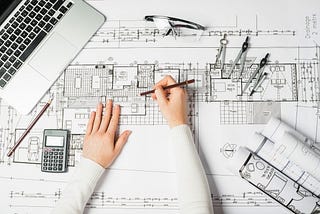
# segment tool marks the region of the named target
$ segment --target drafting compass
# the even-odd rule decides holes
[[[262,84],[267,77],[269,75],[266,73],[264,73],[260,79],[261,80],[257,81],[253,87],[253,88],[250,93],[249,96],[252,96]]]
[[[239,75],[237,79],[237,80],[241,77],[243,72],[246,59],[248,48],[249,44],[248,43],[249,38],[247,35],[246,39],[242,45],[242,47],[238,55],[234,61],[232,66],[228,77],[230,78],[232,75],[234,71],[235,67],[240,60],[240,66],[241,64],[240,71]]]
[[[221,58],[221,71],[225,70],[224,69],[225,60],[226,56],[226,45],[228,44],[228,40],[226,38],[227,34],[224,34],[223,38],[220,41],[220,47],[216,56],[215,67],[216,67],[220,58]]]
[[[250,94],[250,97],[258,87],[259,86],[260,86],[266,77],[267,74],[263,72],[264,68],[267,63],[267,61],[269,57],[269,53],[267,53],[265,57],[261,59],[260,63],[258,67],[252,74],[248,80],[248,81],[245,86],[242,92],[242,93],[247,90],[250,84],[255,77],[256,79],[256,81]]]

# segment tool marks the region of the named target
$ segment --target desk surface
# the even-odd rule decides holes
[[[168,129],[157,107],[151,99],[139,96],[140,92],[145,91],[165,75],[169,74],[178,80],[196,79],[196,83],[188,86],[189,100],[189,120],[198,150],[206,170],[212,193],[213,202],[216,213],[290,213],[284,208],[240,178],[231,174],[226,167],[229,160],[240,145],[246,145],[249,136],[256,131],[260,131],[271,116],[280,117],[312,139],[319,141],[319,70],[320,52],[319,45],[319,0],[290,2],[273,0],[259,3],[253,0],[238,1],[234,0],[222,1],[209,0],[191,1],[150,1],[144,0],[134,1],[112,0],[87,0],[106,15],[108,20],[59,79],[50,91],[55,94],[55,101],[10,160],[5,155],[7,151],[47,100],[46,96],[30,116],[22,116],[18,114],[2,100],[0,104],[0,178],[1,200],[0,209],[5,213],[49,213],[50,209],[59,197],[80,158],[83,136],[89,114],[98,102],[111,98],[122,106],[121,129],[129,128],[133,130],[128,143],[119,158],[104,175],[88,204],[86,210],[90,213],[178,213],[178,208],[173,160],[166,135]],[[50,174],[40,172],[43,128],[66,128],[71,130],[71,148],[69,158],[69,172],[65,174]],[[143,21],[144,16],[154,14],[167,15],[187,19],[208,27],[198,42],[193,35],[173,37],[163,37],[162,33],[151,23]],[[235,77],[239,74],[239,66],[231,79],[221,68],[220,60],[215,64],[220,40],[227,33],[226,70],[230,69],[246,36],[250,36],[250,44],[243,75],[237,82]],[[252,97],[242,90],[251,73],[256,69],[260,60],[266,53],[270,53],[270,58],[265,70],[269,75],[259,89]]]

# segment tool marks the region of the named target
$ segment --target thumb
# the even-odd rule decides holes
[[[116,142],[114,150],[115,150],[116,156],[118,156],[120,152],[126,143],[131,133],[132,132],[128,130],[126,131],[125,131],[121,134]]]
[[[161,106],[166,105],[168,101],[166,95],[166,94],[162,87],[160,86],[161,87],[157,87],[155,91],[156,96],[157,100],[157,101],[160,107]]]

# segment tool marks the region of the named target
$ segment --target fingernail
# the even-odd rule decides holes
[[[157,96],[158,98],[158,96],[160,92],[157,88],[155,91],[156,98]]]
[[[129,135],[133,132],[131,130],[127,130],[127,135]]]

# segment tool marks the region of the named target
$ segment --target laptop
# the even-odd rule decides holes
[[[0,97],[22,114],[29,114],[35,106],[57,79],[63,71],[105,21],[105,17],[84,1],[80,0],[0,0]]]

